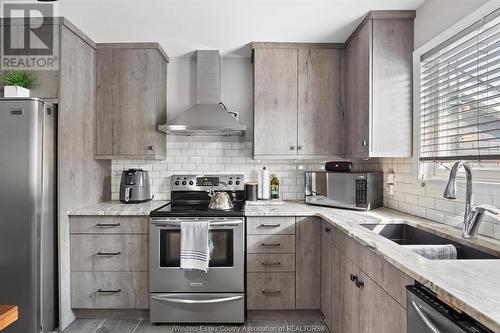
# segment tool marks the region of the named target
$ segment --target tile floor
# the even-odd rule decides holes
[[[323,320],[319,319],[309,320],[311,319],[292,319],[288,318],[285,320],[248,320],[245,324],[239,325],[158,325],[158,326],[151,324],[148,320],[130,319],[77,319],[62,333],[173,333],[177,332],[182,333],[236,333],[241,332],[258,333],[269,332],[278,333],[287,332],[296,333],[301,332],[314,333],[329,332]]]

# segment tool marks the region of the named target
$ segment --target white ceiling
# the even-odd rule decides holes
[[[66,17],[96,42],[154,41],[160,43],[171,58],[189,55],[196,49],[219,49],[225,56],[243,56],[248,57],[250,53],[248,43],[256,41],[309,42],[344,42],[368,10],[415,9],[426,0],[193,0],[59,0],[59,14]]]

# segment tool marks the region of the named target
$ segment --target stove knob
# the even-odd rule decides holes
[[[236,182],[236,185],[240,185],[240,181],[238,179]]]
[[[227,183],[230,185],[234,184],[233,183],[231,180]]]
[[[192,185],[190,186],[194,185],[194,183],[191,179],[191,181],[189,181],[189,185]]]
[[[179,185],[179,181],[175,181],[175,185]]]
[[[186,181],[182,181],[182,185],[186,185]]]

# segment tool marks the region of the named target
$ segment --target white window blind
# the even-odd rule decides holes
[[[432,50],[423,55],[420,60],[420,89],[419,93],[420,109],[420,161],[436,161],[464,159],[469,160],[500,160],[500,9],[499,9]]]

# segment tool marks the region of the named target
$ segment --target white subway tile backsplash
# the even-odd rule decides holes
[[[170,200],[170,177],[174,174],[185,173],[189,174],[218,173],[243,173],[247,181],[257,181],[257,171],[266,166],[272,173],[276,173],[280,181],[281,197],[286,200],[300,200],[304,198],[304,170],[320,170],[326,161],[308,161],[298,162],[294,160],[253,160],[252,142],[201,142],[195,141],[189,142],[167,141],[167,159],[160,161],[147,161],[113,160],[112,165],[112,199],[118,200],[121,171],[130,167],[150,170],[150,175],[153,193],[156,199]],[[303,169],[298,169],[297,165],[302,165]]]
[[[416,167],[412,159],[392,158],[384,158],[379,161],[380,168],[386,172],[394,172],[396,184],[394,195],[389,195],[386,191],[384,194],[384,206],[422,217],[441,223],[456,227],[461,229],[463,222],[465,189],[463,183],[458,183],[457,196],[457,200],[448,200],[443,198],[443,192],[446,185],[446,181],[427,181],[423,187],[418,179]],[[491,204],[500,208],[500,184],[488,183],[474,183],[474,204]],[[494,218],[487,216],[479,229],[479,233],[485,236],[500,239],[500,221]]]

